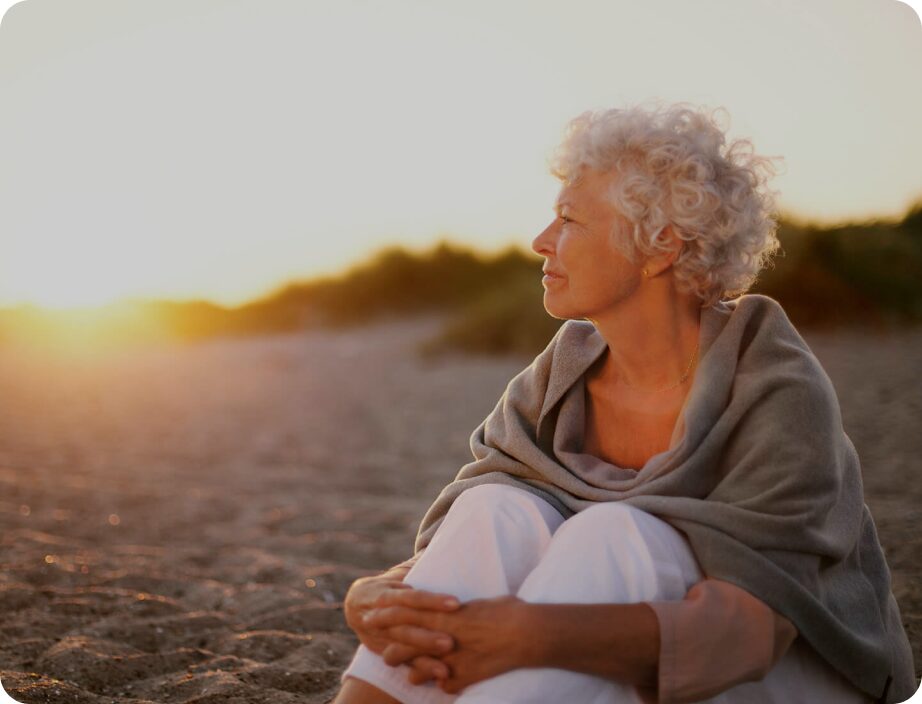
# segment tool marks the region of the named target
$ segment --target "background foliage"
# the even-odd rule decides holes
[[[289,284],[263,298],[232,309],[206,302],[135,301],[111,306],[83,323],[64,314],[27,307],[0,311],[0,340],[52,343],[64,334],[143,342],[155,340],[193,341],[221,336],[241,336],[289,332],[317,326],[339,327],[356,325],[383,317],[439,313],[449,316],[440,334],[423,345],[419,352],[431,355],[453,350],[489,354],[537,354],[561,323],[546,314],[542,306],[541,257],[514,247],[489,257],[458,244],[444,241],[427,251],[414,253],[398,246],[385,249],[340,275]],[[751,291],[766,294],[779,301],[797,327],[869,326],[879,329],[922,322],[922,201],[899,222],[877,221],[824,228],[782,219],[778,235],[783,247],[772,266],[765,270]]]

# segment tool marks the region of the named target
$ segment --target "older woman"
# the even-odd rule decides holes
[[[902,702],[916,688],[911,656],[872,519],[864,504],[857,456],[841,425],[835,392],[819,364],[775,300],[745,293],[777,247],[772,196],[765,188],[771,162],[753,155],[747,141],[724,145],[724,135],[711,116],[681,105],[649,110],[637,108],[584,114],[573,121],[552,169],[563,182],[552,223],[532,243],[544,260],[545,309],[565,321],[546,349],[510,382],[498,405],[470,438],[474,458],[443,491],[422,521],[414,558],[380,576],[356,581],[345,600],[346,618],[362,641],[335,702],[667,702]]]

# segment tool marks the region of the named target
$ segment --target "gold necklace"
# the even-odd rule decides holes
[[[677,383],[664,389],[652,390],[643,389],[630,385],[621,377],[621,383],[633,390],[641,391],[647,393],[658,393],[667,391],[676,388],[685,382],[688,377],[695,359],[697,355],[700,342],[695,345],[696,346],[692,356],[684,373]]]

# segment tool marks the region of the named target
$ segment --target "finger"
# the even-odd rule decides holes
[[[416,656],[411,663],[411,669],[408,675],[408,680],[413,684],[422,684],[433,679],[438,680],[443,679],[448,677],[449,673],[447,666],[437,659],[427,656]]]
[[[390,643],[384,650],[381,655],[385,663],[391,667],[395,667],[401,664],[407,663],[422,653],[414,647],[400,643]]]
[[[441,611],[452,611],[460,607],[460,601],[452,595],[412,589],[390,590],[383,593],[379,596],[375,605],[379,607],[402,606],[418,609]]]
[[[422,627],[431,627],[434,622],[429,612],[402,606],[392,606],[367,610],[362,619],[363,625],[370,628],[384,629],[401,625],[410,625]]]
[[[467,685],[457,678],[446,678],[438,680],[439,687],[447,694],[460,694]]]
[[[440,632],[408,625],[389,627],[386,631],[387,637],[400,644],[408,646],[423,654],[441,655],[450,652],[454,646],[454,641],[452,637]]]

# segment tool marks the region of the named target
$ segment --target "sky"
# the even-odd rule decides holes
[[[922,197],[922,89],[922,30],[913,9],[895,0],[685,0],[541,2],[537,0],[387,0],[24,0],[5,12],[0,32],[0,307],[28,303],[60,307],[101,304],[123,297],[203,298],[231,306],[271,291],[283,282],[337,271],[390,244],[424,249],[443,238],[491,252],[516,244],[525,249],[550,220],[558,186],[546,163],[568,120],[584,110],[658,101],[727,108],[730,139],[750,138],[759,154],[783,157],[782,172],[772,181],[782,212],[821,223],[898,217]]]

